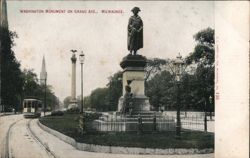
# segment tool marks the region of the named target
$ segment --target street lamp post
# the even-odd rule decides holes
[[[46,95],[47,80],[47,76],[46,73],[43,79],[40,79],[41,82],[44,86],[44,108],[43,109],[44,115],[45,117],[46,109],[46,97],[47,93]],[[42,83],[42,81],[43,81],[43,82]]]
[[[204,112],[204,131],[207,132],[207,117],[206,113],[207,109],[206,111],[207,107],[207,104],[206,106],[207,102],[205,97],[204,99],[205,103]]]
[[[83,65],[85,58],[85,54],[84,56],[83,50],[79,56],[79,60],[81,65],[81,108],[80,112],[83,113]]]
[[[45,87],[44,100],[44,117],[45,115],[47,106],[46,105],[46,93],[47,79],[47,75],[44,80],[45,80]]]
[[[110,77],[110,80],[108,84],[109,88],[109,105],[111,108],[112,104],[112,97],[111,99],[112,94],[111,89],[112,91],[112,77]]]
[[[180,109],[180,82],[181,76],[184,70],[183,68],[184,66],[184,62],[181,55],[180,54],[175,58],[177,59],[173,62],[175,78],[177,89],[177,111],[176,115],[177,119],[176,128],[176,137],[179,138],[181,137],[181,126]]]
[[[213,100],[212,96],[209,97],[210,107],[210,120],[212,120],[212,98]]]

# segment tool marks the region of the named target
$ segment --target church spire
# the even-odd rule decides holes
[[[40,74],[40,84],[45,84],[45,79],[47,79],[47,74],[45,62],[45,58],[43,55],[42,66]]]
[[[7,5],[6,0],[0,0],[0,27],[7,28],[8,28],[8,24],[7,11]]]

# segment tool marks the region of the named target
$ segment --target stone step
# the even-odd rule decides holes
[[[172,120],[174,119],[171,117],[166,116],[161,113],[162,112],[146,111],[141,111],[137,113],[133,113],[130,115],[124,115],[119,112],[109,113],[103,113],[103,115],[98,119],[100,120],[107,121],[116,120],[120,121],[119,120],[125,121],[123,120],[131,121],[129,120],[134,121],[138,121],[138,118],[141,117],[143,121],[144,120],[147,120],[152,121],[155,116],[157,120],[162,119],[167,120],[165,119]]]
[[[97,121],[109,123],[138,123],[138,119],[124,119],[108,120],[103,120],[97,119],[99,120],[94,120]],[[175,120],[169,119],[156,119],[156,123],[172,122],[176,121]],[[152,123],[154,122],[153,119],[142,119],[142,122],[148,123]]]
[[[125,117],[121,118],[117,117],[118,118],[99,118],[99,120],[106,121],[129,121],[138,122],[138,118],[125,118],[127,117],[123,118]],[[163,117],[156,117],[156,120],[159,121],[163,121],[174,120],[174,119],[170,117],[171,118]],[[152,117],[143,117],[145,118],[140,118],[144,121],[148,121],[152,122],[154,118]]]
[[[134,113],[133,111],[131,115],[135,116],[139,115],[144,116],[149,115],[147,116],[161,115],[163,114],[159,112],[149,111],[135,111]],[[117,117],[118,116],[122,115],[121,112],[116,112]]]
[[[95,120],[93,126],[97,131],[113,131],[117,132],[126,131],[138,131],[138,121],[117,121],[111,122],[109,121]],[[156,124],[151,121],[152,122],[142,120],[142,124],[141,126],[143,131],[154,131],[155,129],[155,124],[156,126],[156,130],[161,131],[174,131],[175,129],[175,121],[173,120],[167,120],[163,122],[160,121],[156,122]]]

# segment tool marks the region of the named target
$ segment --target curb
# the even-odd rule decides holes
[[[205,154],[214,153],[214,149],[212,148],[202,149],[190,148],[192,149],[179,148],[177,149],[173,148],[163,149],[145,148],[127,147],[107,146],[98,145],[82,143],[77,142],[72,138],[52,129],[44,125],[38,120],[37,121],[37,125],[45,131],[55,136],[61,140],[71,145],[77,149],[79,150],[93,152],[105,153],[124,154],[133,154],[152,155],[171,155],[196,154]]]
[[[11,113],[0,113],[0,117],[8,116],[9,115],[14,115]]]

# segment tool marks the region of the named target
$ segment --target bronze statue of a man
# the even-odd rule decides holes
[[[128,25],[128,49],[130,52],[131,55],[133,52],[135,56],[136,54],[138,49],[143,48],[143,22],[139,15],[138,17],[138,12],[141,10],[137,7],[135,7],[130,11],[132,11],[134,15],[130,17]]]

